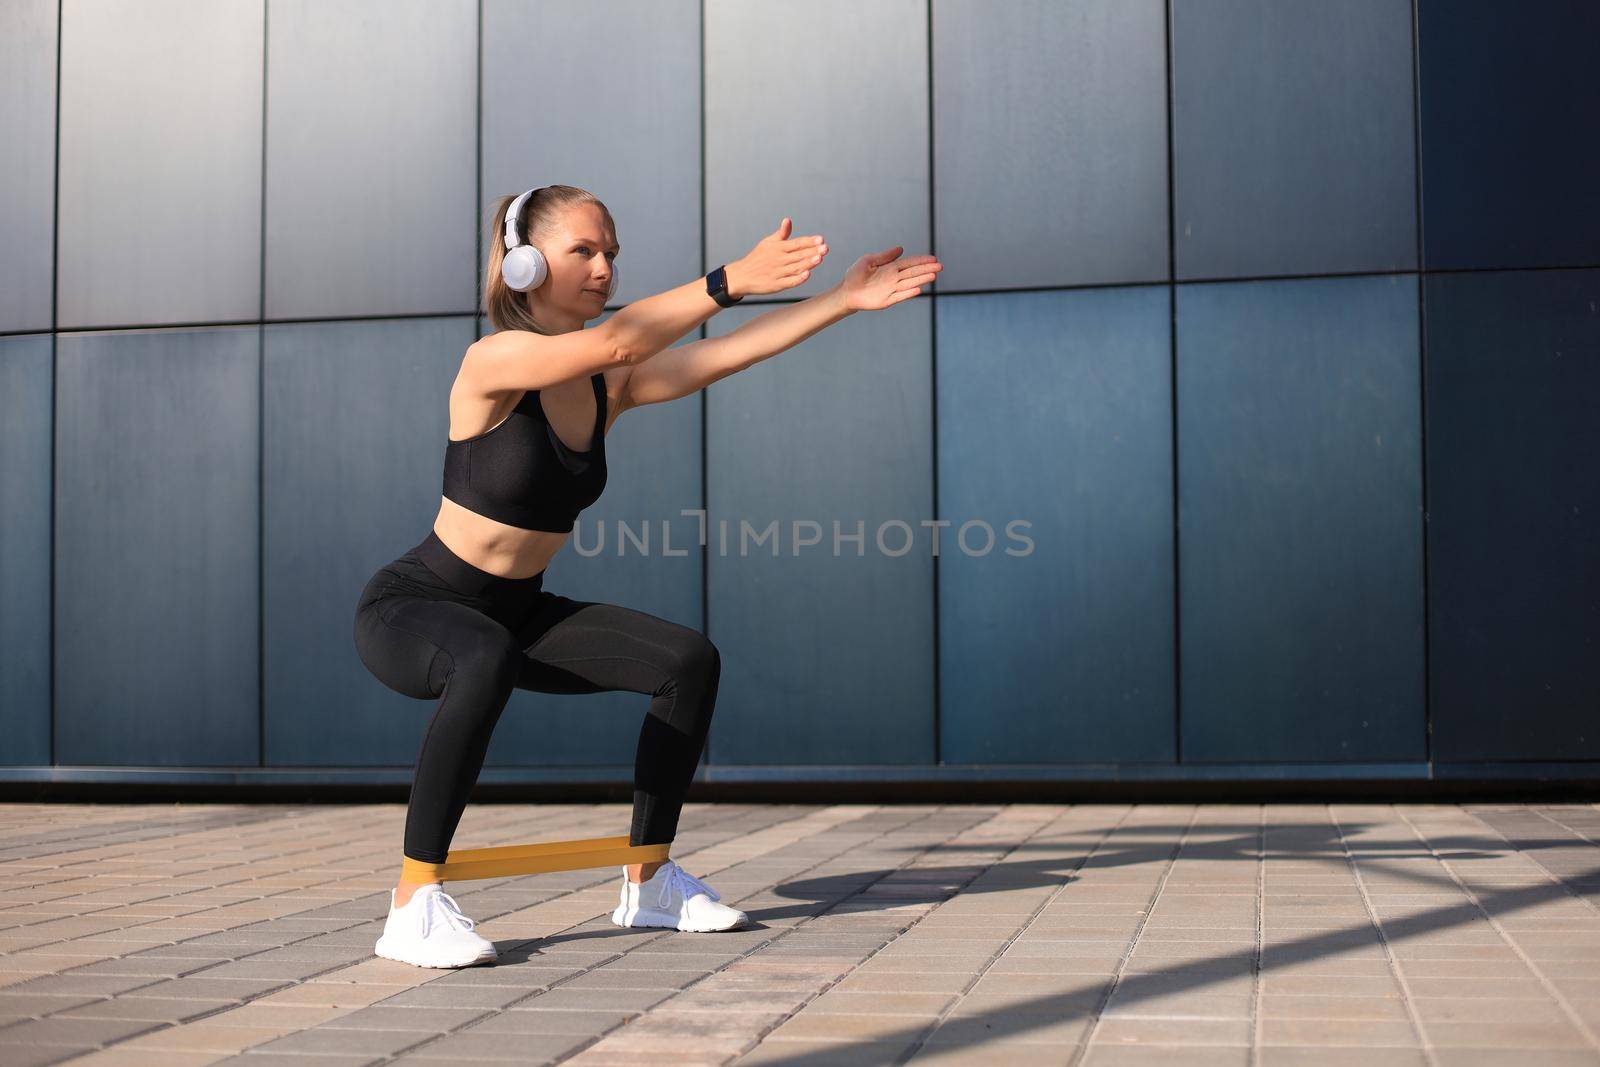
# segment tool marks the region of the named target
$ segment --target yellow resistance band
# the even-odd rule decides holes
[[[670,843],[629,845],[629,834],[605,837],[448,851],[445,863],[430,863],[403,856],[402,880],[415,883],[478,879],[663,861],[668,858]]]

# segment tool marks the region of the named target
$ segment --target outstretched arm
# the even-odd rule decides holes
[[[726,335],[702,339],[662,351],[649,361],[632,369],[622,400],[623,406],[639,406],[681,398],[733,373],[794,346],[820,330],[854,313],[846,305],[839,285],[799,302],[782,306],[753,318]]]
[[[686,396],[727,376],[781,352],[859,310],[879,310],[920,294],[922,285],[932,282],[943,267],[934,256],[911,257],[891,263],[904,248],[899,246],[858,259],[838,285],[812,297],[759,315],[727,334],[667,349],[632,370],[622,400],[622,407],[664,402]]]
[[[625,305],[606,320],[605,325],[614,330],[626,363],[645,364],[722,308],[706,291],[704,278],[675,288]],[[820,235],[790,239],[791,221],[787,216],[773,233],[767,235],[746,255],[725,265],[728,290],[733,297],[772,292],[802,284],[827,253],[826,245]]]

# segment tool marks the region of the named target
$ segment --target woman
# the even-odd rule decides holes
[[[748,295],[777,292],[803,284],[828,252],[821,236],[791,238],[789,218],[740,259],[695,281],[628,305],[594,328],[585,329],[615,290],[616,229],[604,204],[583,189],[557,184],[498,202],[487,269],[486,311],[496,331],[469,346],[450,393],[443,497],[430,533],[418,546],[376,571],[361,595],[354,626],[358,654],[371,672],[392,690],[438,703],[421,743],[407,812],[402,869],[377,954],[421,966],[456,967],[495,960],[495,945],[478,935],[437,876],[511,689],[554,693],[637,692],[651,697],[637,745],[630,845],[670,843],[712,718],[720,671],[719,650],[696,630],[637,610],[568,598],[542,589],[545,569],[569,536],[577,514],[600,495],[606,480],[605,434],[620,412],[683,397],[793,345],[857,310],[881,309],[917,295],[941,267],[932,255],[894,261],[901,247],[862,257],[836,287],[761,315],[727,335],[669,348],[720,309]],[[747,922],[746,913],[719,903],[720,894],[669,860],[625,866],[615,923],[703,931],[732,929]]]

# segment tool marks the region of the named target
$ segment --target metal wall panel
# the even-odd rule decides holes
[[[1172,58],[1176,277],[1195,278],[1415,269],[1416,262],[1414,102],[1410,0],[1174,0]]]
[[[1015,763],[1172,760],[1175,755],[1172,480],[1169,292],[1164,286],[942,298],[938,305],[939,511],[953,525],[943,533],[939,572],[941,758],[947,763]]]
[[[571,539],[547,567],[545,589],[574,599],[618,604],[704,631],[702,592],[704,563],[699,516],[679,514],[702,507],[701,393],[671,403],[633,408],[620,415],[606,437],[608,476],[603,496],[578,517]],[[628,692],[588,694],[546,694],[515,691],[495,731],[485,763],[498,766],[611,764],[631,765],[649,697]]]
[[[0,8],[0,136],[0,229],[0,331],[50,330],[52,326],[52,283],[54,226],[56,71],[58,0],[8,0]]]
[[[1434,757],[1441,760],[1592,759],[1600,756],[1600,557],[1600,466],[1600,419],[1600,270],[1525,273],[1478,273],[1432,276],[1426,281],[1431,682]]]
[[[569,184],[589,189],[607,205],[618,232],[620,284],[613,306],[684,284],[700,273],[701,218],[700,181],[700,0],[614,0],[606,4],[529,4],[507,0],[486,0],[483,12],[483,185],[479,203],[484,242],[478,270],[487,262],[493,199],[542,185]],[[530,94],[565,105],[530,106]],[[603,47],[574,47],[573,42],[603,42]]]
[[[474,308],[477,58],[477,5],[471,0],[358,0],[333,5],[306,0],[273,0],[269,18],[266,190],[266,313],[272,319],[473,312]]]
[[[1161,280],[1168,278],[1166,51],[1165,4],[1160,0],[1019,0],[998,4],[976,0],[941,0],[933,6],[934,190],[941,291]]]
[[[58,339],[56,548],[55,555],[55,719],[57,763],[137,766],[252,765],[258,763],[259,511],[258,328],[62,334]]]
[[[263,0],[175,0],[161,5],[64,0],[62,20],[58,274],[58,317],[61,328],[111,325],[174,324],[255,320],[260,311],[261,145]]]
[[[0,707],[5,728],[0,734],[0,764],[50,764],[50,625],[52,358],[51,335],[0,337],[0,518],[0,670]]]
[[[1596,59],[1596,42],[1600,40],[1600,5],[1590,0],[1543,0],[1539,3],[1507,3],[1497,0],[1417,0],[1425,259],[1428,269],[1588,266],[1600,264],[1600,137],[1596,136],[1594,116],[1600,112],[1600,63]]]
[[[265,764],[353,766],[411,764],[434,705],[391,691],[369,673],[356,654],[353,631],[357,601],[371,573],[425,539],[439,508],[450,389],[466,349],[473,339],[473,318],[453,318],[271,325],[264,336],[264,594]]]
[[[711,763],[768,764],[923,763],[933,761],[933,560],[921,521],[932,520],[931,301],[923,300],[875,313],[857,313],[797,346],[717,382],[707,389],[708,633],[724,655],[718,711],[709,746]],[[762,313],[744,305],[718,314],[708,325],[717,337]],[[905,534],[887,523],[907,523],[916,541],[901,555]]]
[[[1389,276],[1180,286],[1177,295],[1181,759],[1188,761],[1251,760],[1359,761],[1418,759],[1425,755],[1421,453],[1417,278]]]
[[[611,481],[546,577],[552,592],[628,606],[707,631],[725,655],[709,760],[784,776],[785,765],[1023,763],[1094,777],[1089,761],[1249,768],[1305,760],[1357,776],[1388,761],[1594,760],[1595,630],[1595,377],[1600,270],[1182,285],[1175,294],[1129,281],[1416,270],[1419,184],[1430,270],[1600,264],[1600,150],[1574,120],[1600,106],[1599,13],[1589,0],[1059,0],[880,0],[681,0],[527,4],[516,1],[19,0],[1,8],[0,335],[0,409],[0,702],[8,713],[0,764],[283,767],[410,766],[433,705],[388,691],[360,665],[350,633],[356,598],[371,572],[423,538],[437,509],[450,381],[478,324],[473,293],[493,197],[556,181],[589,187],[611,207],[625,251],[619,306],[741,256],[784,217],[833,245],[829,263],[802,289],[757,296],[707,325],[718,337],[781,301],[821,292],[864,252],[941,244],[943,290],[1096,285],[1093,291],[950,296],[909,309],[861,316],[683,402],[629,412],[610,435]],[[487,763],[506,772],[630,763],[647,696],[516,693],[498,727]],[[253,327],[50,334],[56,289],[60,330],[251,321],[259,316],[374,320],[293,324]],[[1428,403],[1421,397],[1417,294],[1428,290]],[[979,557],[956,538],[967,520],[987,520],[997,543]],[[1422,516],[1422,412],[1428,412],[1429,524]],[[809,519],[823,541],[795,550],[793,523]],[[834,519],[866,542],[829,551]],[[1176,232],[1167,231],[1168,108]]]
[[[707,0],[705,34],[705,182],[707,266],[712,267],[741,257],[789,216],[795,236],[823,234],[831,251],[807,282],[778,296],[810,296],[833,285],[858,256],[900,245],[911,255],[929,252],[928,84],[925,0],[886,0],[864,5],[851,0],[818,0],[802,5],[764,0]]]

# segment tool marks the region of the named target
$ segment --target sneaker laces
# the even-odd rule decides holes
[[[457,929],[471,931],[476,922],[464,914],[455,900],[441,889],[428,895],[423,911],[421,937],[427,937],[433,926],[433,921],[436,915],[444,923]]]
[[[658,906],[664,909],[670,904],[673,889],[677,888],[682,894],[682,898],[685,902],[697,892],[703,892],[713,901],[720,900],[720,894],[698,878],[694,877],[674,862],[668,861],[664,867],[664,875],[658,899]]]

